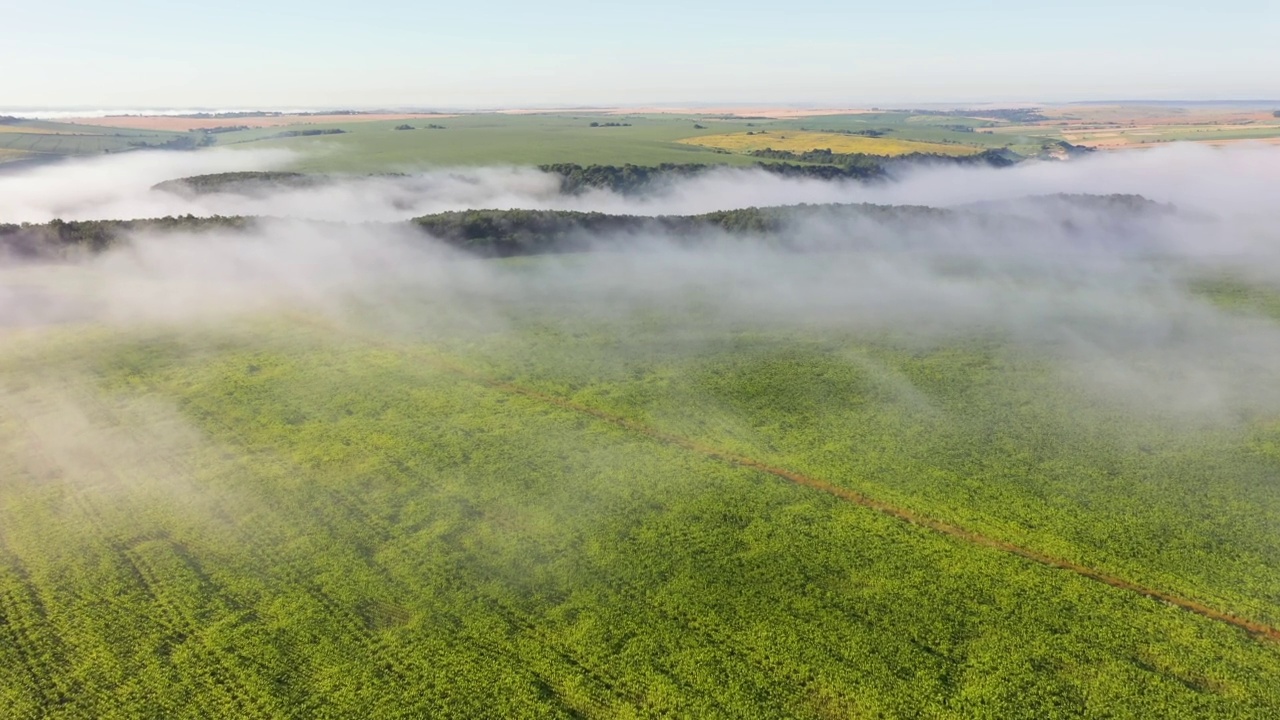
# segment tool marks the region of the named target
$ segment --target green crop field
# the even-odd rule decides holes
[[[424,166],[531,165],[562,162],[589,164],[729,163],[750,164],[752,159],[676,143],[678,139],[719,132],[738,125],[727,122],[701,121],[706,130],[695,129],[695,117],[574,115],[558,114],[536,115],[479,114],[410,123],[421,127],[411,131],[393,130],[405,121],[361,122],[269,128],[217,134],[218,144],[244,148],[279,147],[305,152],[296,169],[311,171],[367,172],[419,168]],[[343,129],[343,134],[271,139],[283,131],[306,129]],[[591,122],[630,123],[624,127],[590,127]],[[426,129],[428,122],[440,125],[445,129]]]
[[[127,151],[148,147],[157,147],[184,137],[185,133],[135,130],[33,120],[7,120],[0,127],[0,162],[6,158],[6,150],[11,157],[47,156],[51,158]]]
[[[701,293],[587,304],[571,289],[614,259],[478,261],[501,282],[468,314],[434,296],[406,296],[339,319],[310,313],[272,314],[226,325],[6,328],[0,363],[0,712],[5,717],[611,717],[1268,718],[1280,715],[1280,641],[978,541],[1022,547],[1258,623],[1280,623],[1278,427],[1270,417],[1209,431],[1178,424],[1073,385],[1052,349],[991,332],[921,342],[895,334],[719,314]],[[1265,323],[1266,295],[1224,277],[1193,291]],[[909,522],[824,488],[844,489],[972,534],[961,537]]]
[[[758,159],[689,142],[700,137],[758,131],[799,130],[849,132],[874,130],[886,132],[879,143],[853,135],[825,143],[838,146],[841,139],[865,144],[871,152],[883,144],[889,156],[903,151],[897,146],[959,154],[1008,147],[1017,152],[1035,154],[1046,139],[1059,137],[1057,129],[1021,136],[965,131],[965,127],[998,128],[1009,123],[991,119],[897,113],[872,113],[791,119],[733,118],[672,114],[552,113],[530,114],[484,113],[406,120],[303,123],[208,134],[103,127],[32,120],[8,121],[0,127],[0,150],[54,157],[118,152],[173,143],[208,143],[237,149],[282,148],[300,152],[293,169],[320,172],[370,172],[407,171],[435,166],[531,165],[569,163],[605,165],[683,163],[749,165]],[[299,133],[337,130],[342,133],[303,135]],[[394,129],[408,123],[414,130]]]
[[[989,134],[953,131],[932,122],[946,119],[952,126],[986,122],[963,118],[941,118],[900,114],[836,116],[791,120],[778,120],[651,114],[549,113],[545,114],[478,114],[411,122],[417,130],[395,131],[404,121],[336,123],[265,128],[216,134],[217,144],[240,148],[291,148],[306,154],[294,169],[325,172],[366,172],[413,169],[425,166],[528,165],[563,163],[614,165],[653,165],[663,163],[751,164],[756,158],[686,142],[700,137],[757,130],[801,128],[847,130],[893,127],[885,142],[900,140],[948,144],[964,155],[964,146],[980,149],[1005,147],[1011,139]],[[281,131],[342,129],[342,134],[279,138]],[[427,124],[438,124],[445,129],[426,129]],[[622,126],[606,127],[603,123],[617,123]],[[925,118],[929,123],[909,122]]]

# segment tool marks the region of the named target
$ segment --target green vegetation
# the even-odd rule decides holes
[[[897,206],[866,204],[827,204],[735,209],[688,216],[635,216],[588,212],[548,210],[473,210],[438,213],[415,218],[405,223],[455,247],[483,257],[504,257],[580,251],[612,244],[616,247],[634,246],[655,235],[678,238],[692,245],[706,240],[708,233],[769,236],[772,243],[783,245],[791,241],[783,232],[790,224],[814,220],[843,223],[864,219],[892,225],[897,232],[910,233],[919,223],[958,220],[982,221],[989,229],[1021,221],[996,207],[950,210],[919,206]],[[5,254],[29,257],[57,257],[75,253],[103,251],[135,234],[179,231],[184,232],[248,228],[263,219],[250,216],[186,216],[149,219],[92,221],[55,221],[39,224],[0,224],[0,248]],[[1027,203],[1067,203],[1125,216],[1172,212],[1172,208],[1135,195],[1055,195],[1028,199]],[[266,182],[265,176],[281,176],[273,179],[289,186],[309,187],[323,178],[285,173],[230,173],[185,179],[197,187],[245,190],[245,183]]]
[[[972,127],[999,127],[1009,122],[1001,119],[934,115],[906,112],[870,113],[791,120],[760,118],[646,114],[620,116],[576,113],[462,115],[450,119],[448,138],[428,134],[387,132],[403,122],[358,122],[296,126],[311,128],[339,128],[347,131],[343,136],[299,139],[273,137],[280,129],[270,128],[218,135],[218,143],[246,147],[292,147],[296,149],[323,149],[323,153],[302,160],[296,170],[314,172],[375,172],[435,165],[453,166],[506,164],[523,165],[574,164],[582,165],[643,166],[698,164],[748,165],[757,162],[750,157],[678,141],[746,130],[754,132],[796,129],[879,137],[999,150],[1013,143],[1012,151],[1034,155],[1046,139],[1061,139],[1056,128],[1047,128],[1035,138],[1022,142],[1008,137],[972,132]]]
[[[203,175],[167,180],[152,186],[156,190],[187,195],[196,195],[219,192],[232,192],[250,194],[272,188],[302,188],[319,186],[329,182],[333,179],[320,175],[275,171],[243,171]]]
[[[448,118],[448,132],[390,132],[401,120],[310,125],[306,128],[341,128],[346,134],[303,138],[271,138],[283,128],[270,128],[217,135],[218,144],[242,148],[278,147],[312,151],[292,169],[305,172],[363,173],[408,170],[430,166],[534,165],[560,163],[615,165],[657,165],[663,163],[705,163],[750,165],[753,160],[680,144],[675,141],[701,133],[710,134],[729,123],[715,123],[707,130],[692,130],[687,118],[675,116],[628,116],[623,119],[630,127],[590,128],[589,122],[602,120],[600,115],[566,114],[474,114]]]
[[[315,137],[313,136],[345,134],[347,131],[340,128],[325,128],[323,129],[310,129],[288,130],[283,131],[267,136],[271,138]]]
[[[911,153],[888,158],[864,153],[834,153],[828,148],[797,153],[783,150],[764,149],[751,152],[752,156],[767,159],[826,165],[837,165],[845,168],[861,170],[868,177],[882,176],[888,171],[922,164],[941,165],[957,165],[1007,167],[1016,163],[1020,158],[1007,151],[987,150],[975,154],[959,156],[924,153]]]
[[[479,113],[449,117],[449,134],[388,132],[405,127],[404,120],[366,121],[355,112],[314,113],[310,116],[351,115],[350,121],[316,116],[292,125],[255,128],[232,124],[188,133],[130,130],[0,118],[0,159],[32,157],[123,151],[145,147],[189,149],[215,144],[241,148],[277,147],[305,151],[294,171],[361,173],[411,170],[429,166],[550,165],[645,166],[699,164],[751,165],[759,160],[746,154],[687,142],[711,135],[775,134],[787,130],[884,141],[886,147],[916,143],[941,144],[962,154],[983,150],[1009,157],[1061,154],[1062,142],[1084,143],[1107,140],[1119,133],[1130,133],[1132,142],[1207,141],[1276,137],[1276,126],[1222,126],[1211,124],[1134,128],[1111,122],[1089,125],[1059,123],[1032,109],[958,110],[954,111],[899,110],[787,119],[761,117],[666,114],[619,115],[587,112],[527,114]],[[228,119],[280,115],[276,113],[201,113],[191,117]],[[433,121],[425,129],[446,129]]]
[[[1280,645],[1136,594],[899,521],[748,467],[736,466],[567,406],[560,399],[856,490],[917,512],[1269,622],[1280,620],[1280,494],[1274,425],[1204,434],[1074,392],[1053,369],[1053,356],[997,335],[922,345],[889,336],[711,315],[697,297],[664,297],[655,305],[588,309],[559,290],[532,304],[521,288],[554,288],[568,273],[598,271],[608,259],[489,261],[509,295],[486,298],[494,322],[472,323],[448,302],[410,294],[349,324],[296,316],[185,330],[68,328],[9,337],[0,360],[0,706],[6,717],[252,716],[257,717],[1125,717],[1270,718],[1280,712]],[[820,272],[824,258],[811,257],[800,271]]]
[[[100,252],[116,245],[132,235],[162,232],[195,232],[226,229],[246,229],[253,226],[257,218],[233,216],[211,216],[199,217],[188,215],[148,219],[91,221],[70,221],[54,220],[47,223],[0,224],[0,257],[53,258],[71,256],[87,252]]]
[[[1271,285],[1249,282],[1242,278],[1231,274],[1219,274],[1211,277],[1196,278],[1191,285],[1193,291],[1209,300],[1219,307],[1241,313],[1262,315],[1280,321],[1280,288]]]
[[[177,150],[192,149],[212,143],[212,136],[204,137],[193,134],[158,131],[143,131],[13,118],[0,118],[0,163],[15,160],[54,159],[61,157],[120,152],[142,149],[160,149]]]

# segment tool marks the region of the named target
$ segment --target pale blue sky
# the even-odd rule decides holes
[[[760,4],[743,0],[673,0],[513,2],[414,3],[403,0],[276,0],[212,0],[201,4],[138,0],[46,0],[14,3],[0,12],[0,106],[156,107],[161,106],[450,106],[714,102],[853,104],[908,102],[1042,101],[1121,98],[1198,99],[1280,98],[1280,0],[1134,2],[1083,0],[1041,8],[1031,0],[951,3],[924,0],[865,3],[805,0]]]

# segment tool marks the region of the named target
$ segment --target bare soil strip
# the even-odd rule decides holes
[[[503,392],[518,395],[587,415],[672,446],[680,447],[716,460],[766,473],[795,484],[817,490],[908,523],[956,538],[974,545],[1006,552],[1049,567],[1065,570],[1107,585],[1132,592],[1241,629],[1254,636],[1280,642],[1280,629],[1240,617],[1170,593],[1141,585],[1107,573],[1001,540],[970,531],[962,527],[924,516],[912,511],[815,478],[781,468],[747,457],[704,445],[686,438],[666,433],[653,427],[559,397],[490,377],[452,361],[433,355],[431,362],[441,368]]]

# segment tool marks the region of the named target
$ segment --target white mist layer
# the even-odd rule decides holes
[[[226,195],[190,200],[148,189],[154,182],[194,172],[280,167],[289,157],[255,153],[179,153],[125,156],[40,169],[0,183],[0,208],[37,219],[70,207],[141,217],[194,211],[350,220],[402,217],[445,208],[532,206],[643,213],[703,211],[737,206],[836,201],[949,205],[994,201],[988,213],[899,223],[851,216],[817,216],[786,231],[786,250],[768,241],[709,233],[705,238],[631,237],[623,245],[600,238],[607,251],[514,264],[465,258],[405,228],[316,226],[297,219],[266,222],[252,232],[149,235],[78,263],[0,267],[0,325],[25,327],[86,322],[122,328],[156,324],[217,334],[262,313],[317,312],[337,321],[435,333],[468,328],[503,334],[530,320],[551,324],[582,319],[625,327],[639,318],[660,318],[670,336],[697,341],[739,330],[849,335],[886,333],[926,346],[991,336],[1045,357],[1082,389],[1181,419],[1215,421],[1280,412],[1280,325],[1262,317],[1220,311],[1194,292],[1188,280],[1229,269],[1257,282],[1280,282],[1280,215],[1272,198],[1280,173],[1280,149],[1241,146],[1228,149],[1176,148],[1102,155],[1080,162],[1035,164],[1006,170],[939,168],[916,171],[899,183],[876,186],[791,181],[754,171],[724,171],[674,185],[662,196],[638,200],[601,192],[558,198],[553,179],[534,171],[497,169],[363,180],[247,198]],[[1137,212],[1121,205],[1014,199],[1052,192],[1137,193],[1184,208],[1179,214]]]
[[[1280,146],[1247,143],[1218,148],[1187,144],[1136,151],[1098,153],[1070,162],[1032,162],[1009,168],[930,166],[904,172],[897,181],[886,183],[830,182],[782,177],[752,169],[726,168],[671,183],[643,197],[626,197],[600,189],[569,197],[558,193],[559,177],[524,168],[436,169],[411,173],[404,177],[346,177],[315,188],[263,188],[251,194],[219,193],[190,197],[151,189],[157,182],[189,176],[233,171],[287,169],[297,157],[285,151],[233,150],[219,149],[197,152],[141,152],[59,163],[0,176],[0,222],[45,222],[52,220],[128,219],[172,215],[257,215],[333,221],[393,221],[443,211],[475,209],[558,209],[644,215],[691,214],[746,207],[820,203],[920,204],[943,207],[1053,193],[1138,194],[1187,209],[1249,217],[1268,216],[1274,188],[1280,187]]]

